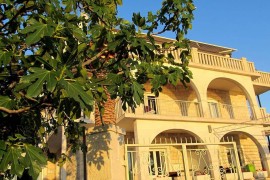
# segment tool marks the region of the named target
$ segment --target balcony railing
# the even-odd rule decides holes
[[[199,102],[195,102],[178,100],[167,100],[154,98],[150,98],[145,100],[146,104],[145,102],[143,112],[145,114],[154,114],[163,115],[180,116],[199,117],[201,117],[202,116],[201,105]]]
[[[179,116],[198,117],[202,117],[203,115],[202,111],[201,110],[201,104],[200,102],[196,102],[177,100],[167,100],[155,98],[146,98],[145,100],[145,104],[137,108],[135,112],[136,115],[158,115],[175,116]],[[127,109],[125,113],[122,109],[121,101],[117,101],[116,108],[116,119],[120,118],[120,117],[126,113],[132,113],[130,109]]]
[[[270,123],[270,114],[267,113],[265,108],[260,108],[261,115],[262,119],[265,123]]]
[[[144,115],[156,116],[160,115],[165,116],[171,117],[169,116],[180,117],[203,117],[215,119],[226,119],[245,120],[245,121],[254,119],[253,112],[251,108],[247,106],[234,106],[229,104],[225,104],[213,102],[208,102],[208,107],[207,111],[209,112],[209,117],[205,116],[202,109],[202,103],[200,102],[187,101],[177,100],[169,100],[154,98],[145,98],[145,104],[137,108],[134,115]],[[132,113],[130,109],[128,109],[124,112],[120,101],[118,101],[116,107],[116,119],[118,119],[122,116],[126,114],[130,114]]]
[[[270,73],[263,72],[259,71],[256,71],[261,75],[260,78],[255,79],[254,82],[257,83],[262,84],[266,84],[270,86]]]
[[[192,58],[189,66],[194,67],[192,66],[198,67],[199,64],[201,68],[204,66],[209,68],[210,67],[214,69],[220,70],[223,71],[228,71],[233,73],[244,74],[249,74],[255,78],[253,78],[254,83],[262,85],[270,86],[270,73],[257,71],[256,70],[253,62],[250,62],[245,59],[246,58],[238,59],[225,56],[211,54],[203,52],[198,52],[197,48],[192,48],[191,55],[192,53]],[[175,51],[171,51],[167,50],[164,54],[172,53],[176,59],[175,60],[176,62],[180,62],[180,50]]]
[[[252,107],[244,106],[233,106],[229,104],[225,104],[212,102],[208,102],[208,106],[211,118],[230,119],[249,120],[253,120],[254,118],[253,112],[251,108]]]
[[[227,57],[223,56],[214,55],[206,53],[198,52],[198,62],[201,64],[212,66],[223,67],[221,68],[231,69],[239,71],[244,71],[244,69],[243,62],[237,59]]]

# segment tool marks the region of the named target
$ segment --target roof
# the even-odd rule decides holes
[[[190,46],[196,48],[200,51],[206,52],[210,52],[212,53],[225,55],[228,54],[230,55],[233,51],[236,51],[236,49],[222,46],[206,43],[193,40],[190,40]],[[175,39],[167,38],[159,36],[154,36],[155,39],[160,42],[171,41],[171,42],[175,41]]]
[[[230,54],[234,51],[236,51],[236,49],[220,46],[206,43],[205,43],[192,40],[190,40],[190,46],[196,48],[198,48],[200,51],[209,52],[220,54]]]

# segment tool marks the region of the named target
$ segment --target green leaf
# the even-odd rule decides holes
[[[22,34],[27,34],[28,32],[28,36],[26,37],[26,41],[25,41],[27,45],[29,45],[33,44],[37,42],[42,38],[45,36],[51,36],[53,33],[53,29],[52,25],[48,24],[44,24],[39,22],[36,22],[31,25],[26,27],[26,28],[21,31]]]
[[[116,0],[116,1],[118,5],[122,5],[122,0]]]
[[[87,48],[87,44],[85,43],[81,43],[80,45],[79,43],[78,50],[78,54],[85,50]]]
[[[18,139],[25,139],[25,137],[20,134],[15,134],[15,137]]]
[[[28,70],[34,74],[32,74],[28,75],[21,78],[21,82],[23,83],[27,83],[35,81],[35,83],[34,83],[28,87],[27,94],[27,96],[32,97],[36,97],[42,92],[44,83],[46,83],[47,90],[51,92],[53,91],[57,83],[56,77],[57,73],[54,71],[49,71],[44,69],[38,68],[31,68]]]
[[[35,179],[37,179],[38,176],[44,166],[46,166],[47,162],[47,160],[45,156],[41,150],[41,149],[29,144],[25,144],[25,150],[26,154],[24,159],[24,163],[29,167],[29,175],[30,175]]]
[[[71,30],[75,38],[76,38],[81,41],[83,41],[86,36],[86,35],[81,28],[79,28],[76,26],[72,24],[69,24],[68,26]]]
[[[12,109],[15,105],[15,101],[11,99],[7,96],[0,96],[0,107],[6,107],[4,108]]]
[[[20,161],[19,161],[21,157],[21,148],[12,146],[11,146],[7,149],[6,154],[5,152],[1,161],[0,167],[0,171],[6,171],[10,166],[10,172],[13,174],[15,174],[20,177],[22,176],[24,169]]]
[[[5,141],[1,140],[0,141],[0,163],[2,158],[2,156],[6,153],[5,149],[6,151],[6,145]]]
[[[5,150],[6,149],[6,145],[4,141],[2,140],[0,140],[0,150]]]
[[[69,98],[73,98],[76,101],[80,103],[81,108],[86,108],[93,105],[94,100],[92,94],[91,95],[89,91],[88,94],[82,87],[82,85],[77,82],[70,82],[63,80],[60,82],[64,87],[66,92]]]
[[[137,104],[140,104],[143,98],[144,93],[143,88],[143,86],[135,81],[135,83],[134,81],[132,85],[133,91],[133,95],[134,99]]]
[[[11,61],[12,52],[10,51],[0,51],[0,68],[2,65],[6,65],[10,63],[9,62]]]

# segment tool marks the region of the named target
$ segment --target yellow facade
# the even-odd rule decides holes
[[[175,87],[167,84],[157,98],[151,92],[149,83],[144,85],[146,90],[144,104],[138,107],[134,114],[129,110],[123,112],[120,101],[116,101],[115,110],[116,126],[125,129],[126,133],[115,130],[110,130],[110,144],[106,140],[107,146],[102,151],[87,157],[87,173],[88,179],[161,179],[161,174],[149,173],[162,167],[142,164],[144,157],[137,155],[147,151],[151,158],[161,164],[161,159],[157,160],[163,152],[169,152],[162,161],[169,163],[162,169],[166,171],[191,169],[192,173],[184,177],[188,179],[198,179],[209,164],[228,170],[228,167],[232,167],[232,155],[237,156],[239,160],[238,165],[242,168],[238,180],[248,176],[244,172],[245,167],[252,164],[258,172],[263,170],[269,174],[270,168],[270,158],[266,136],[269,130],[268,125],[270,118],[264,107],[259,107],[256,96],[270,90],[270,73],[257,71],[253,63],[244,58],[236,59],[231,57],[233,49],[199,42],[191,41],[192,57],[189,66],[193,74],[193,78],[186,88],[180,84]],[[82,179],[83,174],[82,153],[77,153],[71,158],[73,163],[68,163],[59,170],[66,173],[59,173],[59,179]],[[201,149],[208,149],[204,156],[208,158],[202,165],[196,153]],[[204,178],[218,179],[221,173],[212,171]],[[104,156],[101,167],[94,166],[95,157]],[[228,150],[227,142],[233,142],[235,152]],[[104,137],[104,131],[93,135],[97,140]],[[183,156],[188,157],[187,166],[178,162],[184,161]],[[172,40],[160,37],[155,37],[159,42]],[[126,146],[119,144],[119,136],[126,142]],[[133,144],[132,150],[127,155],[128,144]],[[94,142],[92,138],[88,148],[90,152]],[[104,144],[95,144],[95,148],[104,148]],[[178,52],[171,52],[176,56],[176,61],[180,61],[177,57]],[[134,175],[135,166],[140,175]],[[169,174],[165,174],[162,178],[166,179]],[[90,140],[93,134],[89,131]],[[224,174],[229,175],[224,169]],[[148,174],[147,178],[142,174]],[[133,150],[136,154],[132,155]]]

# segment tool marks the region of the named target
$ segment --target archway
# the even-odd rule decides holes
[[[249,93],[242,84],[234,80],[229,78],[220,77],[212,80],[209,84],[207,88],[207,95],[209,111],[212,118],[234,119],[245,120],[254,120],[254,112],[252,99]]]
[[[256,137],[246,132],[240,131],[234,131],[227,133],[219,140],[222,142],[231,141],[236,143],[238,156],[239,157],[240,167],[241,165],[243,171],[249,171],[254,172],[257,170],[267,170],[268,168],[267,162],[264,161],[265,154],[264,149],[259,142]],[[228,155],[226,159],[229,159]]]
[[[150,158],[152,162],[150,170],[151,170],[152,174],[157,175],[156,171],[165,167],[169,174],[174,172],[178,176],[189,176],[193,178],[191,179],[196,179],[195,176],[203,176],[208,177],[213,176],[213,169],[211,165],[211,156],[209,152],[207,147],[199,136],[192,132],[187,130],[181,129],[170,129],[159,133],[152,141],[153,147],[149,148]]]
[[[149,85],[145,85],[146,92],[144,96],[145,96],[144,101],[144,113],[158,114],[161,115],[183,116],[196,117],[201,117],[202,115],[201,104],[201,99],[200,94],[197,89],[193,82],[187,84],[187,87],[185,87],[181,84],[179,83],[178,85],[174,86],[170,84],[167,85],[162,87],[162,91],[157,98],[154,94],[151,93]]]

